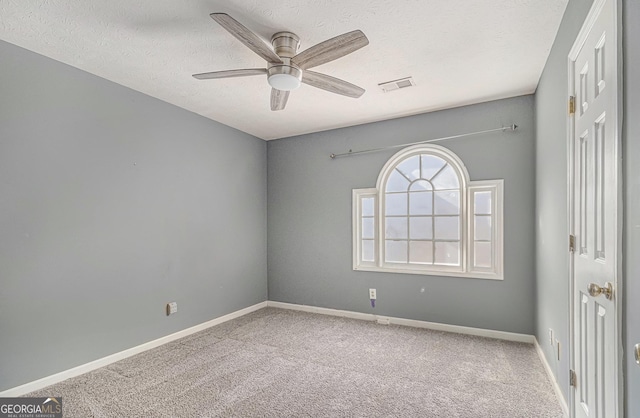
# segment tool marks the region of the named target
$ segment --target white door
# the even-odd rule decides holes
[[[573,312],[572,335],[573,364],[576,379],[572,407],[575,417],[606,418],[618,418],[617,361],[618,339],[617,306],[621,296],[617,294],[619,237],[618,231],[619,203],[618,173],[619,167],[619,138],[617,114],[617,23],[616,0],[596,0],[570,55],[570,69],[573,73],[572,91],[575,98],[575,112],[571,120],[572,162],[572,227],[575,238],[575,248],[572,254],[573,277],[572,284]]]

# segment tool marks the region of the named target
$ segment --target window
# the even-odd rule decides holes
[[[417,145],[402,150],[391,158],[380,172],[376,188],[353,190],[353,261],[353,270],[381,271],[418,274],[496,279],[502,279],[502,180],[470,181],[464,164],[455,154],[445,148],[434,145]]]

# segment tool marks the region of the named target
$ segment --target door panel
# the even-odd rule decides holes
[[[600,7],[596,19],[588,20],[592,25],[573,63],[573,90],[576,96],[576,111],[573,120],[573,184],[571,192],[573,196],[572,230],[576,237],[576,247],[572,256],[573,274],[573,364],[577,379],[573,408],[574,416],[582,418],[617,418],[617,384],[615,371],[617,366],[617,301],[619,297],[616,293],[618,209],[618,134],[615,123],[615,114],[617,110],[617,61],[615,44],[610,44],[615,38],[615,0],[599,1]],[[605,283],[613,283],[612,297],[608,297]]]

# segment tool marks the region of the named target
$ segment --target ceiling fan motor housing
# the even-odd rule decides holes
[[[302,79],[302,70],[296,66],[291,64],[291,58],[297,54],[300,44],[298,36],[290,32],[278,32],[272,36],[271,41],[274,51],[282,60],[282,64],[269,63],[268,68],[268,82],[274,88],[285,91],[293,90],[299,87]]]
[[[299,37],[293,33],[289,32],[277,32],[272,36],[271,41],[274,51],[279,57],[284,58],[291,58],[296,55],[299,49],[300,43]]]

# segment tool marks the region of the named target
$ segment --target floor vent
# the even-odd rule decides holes
[[[378,85],[385,93],[400,89],[407,88],[416,85],[412,77],[407,77],[400,79],[386,82],[378,84]]]

